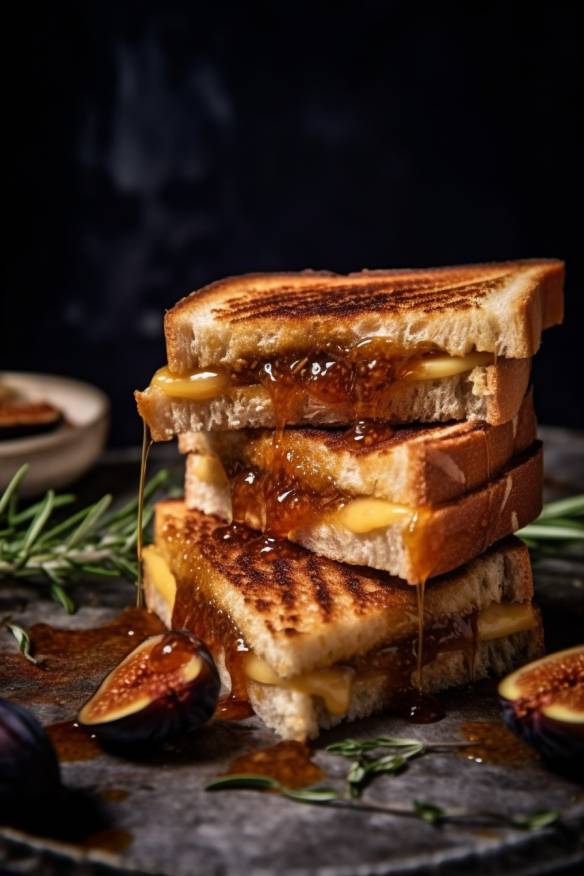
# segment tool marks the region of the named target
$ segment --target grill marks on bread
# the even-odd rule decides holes
[[[389,605],[403,605],[406,610],[413,607],[414,594],[410,586],[383,572],[339,564],[311,553],[289,542],[265,537],[245,527],[235,524],[228,526],[214,518],[192,511],[166,521],[164,525],[164,540],[186,546],[196,546],[196,550],[189,550],[189,555],[195,556],[198,551],[203,559],[225,578],[262,617],[270,633],[282,632],[287,636],[302,634],[302,617],[308,606],[316,608],[321,624],[334,624],[349,610],[359,615]],[[201,573],[196,578],[201,581]]]
[[[463,282],[464,272],[449,272],[442,282],[429,279],[425,271],[419,278],[408,279],[389,275],[366,282],[351,281],[351,275],[341,284],[318,281],[300,286],[283,285],[274,291],[250,286],[245,296],[231,297],[221,306],[213,310],[214,317],[234,324],[254,319],[286,317],[297,318],[316,316],[344,316],[365,312],[401,313],[415,309],[425,313],[434,313],[453,308],[459,309],[477,307],[485,297],[503,288],[512,276],[508,271],[498,271],[495,276],[488,276],[472,282]]]

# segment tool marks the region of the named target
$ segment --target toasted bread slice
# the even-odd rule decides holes
[[[238,361],[325,349],[331,342],[348,347],[365,338],[384,338],[398,349],[434,348],[458,357],[473,350],[487,351],[506,358],[531,358],[539,347],[542,329],[562,321],[564,264],[557,260],[526,260],[439,268],[365,271],[343,275],[318,270],[295,273],[251,274],[215,282],[183,298],[164,317],[168,364],[172,373],[183,374],[198,369],[237,366]]]
[[[535,519],[541,511],[543,475],[541,443],[536,442],[529,450],[516,457],[494,478],[465,495],[435,506],[412,507],[367,497],[352,498],[329,489],[321,495],[304,488],[302,481],[275,483],[244,471],[234,479],[236,500],[231,502],[231,491],[226,483],[210,483],[200,477],[196,467],[197,457],[193,455],[188,463],[185,484],[185,499],[187,506],[287,538],[318,554],[340,562],[366,566],[386,571],[413,584],[454,569],[476,557],[489,546]],[[384,478],[384,470],[380,467],[379,477]]]
[[[189,510],[179,499],[157,503],[155,525],[155,545],[173,574],[176,586],[183,589],[183,602],[192,594],[194,623],[197,619],[195,595],[200,593],[214,609],[230,618],[249,646],[282,678],[289,678],[314,669],[326,667],[360,656],[387,642],[416,634],[418,622],[416,590],[402,581],[383,572],[340,564],[309,552],[284,540],[266,539],[244,526],[227,526],[217,519]],[[440,625],[448,619],[484,609],[493,603],[524,603],[532,600],[533,586],[527,548],[518,540],[511,537],[461,569],[427,583],[423,613],[428,625]],[[176,593],[168,590],[165,597],[146,563],[145,586],[148,605],[170,624]]]
[[[304,740],[318,737],[320,729],[329,729],[344,721],[355,721],[393,708],[400,712],[400,698],[402,694],[386,675],[374,676],[365,674],[354,678],[347,711],[343,715],[331,714],[322,699],[301,691],[250,681],[248,691],[250,702],[255,712],[262,721],[284,739]],[[533,628],[489,641],[478,642],[472,666],[463,650],[441,652],[424,669],[424,693],[432,695],[453,687],[463,686],[489,677],[499,678],[543,655],[543,629],[539,615],[535,613],[535,624]]]
[[[227,689],[232,685],[223,659],[230,635],[246,645],[257,660],[264,661],[269,676],[262,681],[253,671],[247,677],[247,694],[258,716],[284,738],[304,739],[346,718],[353,720],[395,704],[404,683],[411,684],[412,665],[406,665],[406,674],[388,672],[387,655],[412,654],[419,617],[415,591],[402,582],[379,572],[344,566],[311,554],[286,542],[261,539],[243,527],[224,527],[216,519],[186,510],[181,501],[160,502],[156,510],[156,547],[146,548],[144,566],[147,605],[168,625],[186,626],[208,642],[206,625],[213,627],[212,615],[218,616],[231,632],[214,641],[212,649]],[[427,583],[422,619],[428,638],[424,662],[424,688],[428,693],[492,674],[501,674],[542,653],[542,630],[538,615],[531,605],[533,586],[527,548],[512,537],[457,572]],[[335,686],[345,695],[341,709],[331,707]],[[475,630],[474,638],[460,634],[465,624]]]
[[[219,513],[190,500],[193,490],[200,489],[205,481],[199,474],[198,485],[192,482],[202,470],[201,462],[207,462],[211,469],[211,484],[217,486],[225,485],[226,477],[219,464],[227,470],[250,468],[259,473],[268,473],[281,481],[300,483],[304,489],[317,493],[333,489],[348,497],[369,496],[414,507],[450,501],[480,486],[500,472],[514,456],[530,447],[536,439],[536,423],[531,390],[525,398],[517,415],[509,422],[496,426],[468,421],[443,425],[427,425],[392,427],[385,424],[367,423],[343,429],[289,428],[278,437],[276,451],[273,432],[268,430],[238,430],[222,432],[193,432],[178,436],[181,452],[199,455],[186,460],[187,505],[209,513]]]
[[[495,425],[507,422],[516,416],[528,386],[531,366],[531,359],[499,359],[496,364],[476,367],[468,372],[436,380],[408,381],[396,384],[383,409],[383,421],[394,424],[420,422],[424,423],[469,420],[475,422],[480,421]],[[243,429],[248,428],[274,428],[278,422],[272,398],[267,388],[260,385],[234,386],[218,397],[203,402],[171,397],[154,384],[135,394],[139,412],[150,429],[154,440],[162,441],[187,432]],[[328,405],[306,393],[301,397],[301,409],[289,423],[314,426],[342,425],[355,419],[335,405]]]

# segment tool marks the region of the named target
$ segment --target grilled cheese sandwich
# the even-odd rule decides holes
[[[220,281],[186,297],[167,313],[165,323],[168,363],[155,374],[149,388],[136,394],[139,409],[155,440],[165,440],[183,432],[205,429],[272,427],[290,424],[345,424],[360,418],[402,422],[473,419],[499,424],[515,415],[527,388],[531,358],[539,344],[542,329],[562,320],[563,263],[551,259],[423,270],[369,271],[344,276],[323,272],[252,275]]]
[[[156,544],[145,549],[144,556],[147,603],[169,625],[189,628],[208,642],[220,664],[226,689],[232,688],[234,674],[240,697],[243,690],[260,716],[284,738],[304,738],[317,735],[319,725],[330,726],[342,719],[393,705],[404,691],[412,688],[416,665],[418,610],[414,589],[383,573],[343,566],[278,540],[263,538],[244,527],[223,525],[217,520],[185,509],[181,502],[164,502],[156,510]],[[526,547],[511,539],[455,573],[429,582],[426,588],[424,670],[430,691],[505,669],[521,656],[536,655],[541,648],[540,618],[531,603],[532,583]]]

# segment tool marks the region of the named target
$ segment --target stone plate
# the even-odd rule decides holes
[[[9,828],[0,831],[0,857],[4,873],[88,874],[105,872],[224,876],[271,874],[337,876],[442,872],[465,874],[470,872],[527,874],[579,872],[584,859],[584,795],[582,787],[545,769],[537,759],[523,758],[511,765],[471,760],[459,753],[432,754],[413,762],[408,770],[395,777],[380,777],[362,799],[409,809],[413,800],[431,801],[447,809],[485,810],[508,814],[554,808],[562,811],[562,826],[533,833],[489,827],[433,826],[413,818],[302,805],[275,796],[246,791],[208,793],[203,786],[239,754],[274,743],[277,739],[254,718],[238,723],[215,723],[203,729],[190,748],[168,753],[148,762],[127,761],[103,753],[90,760],[62,764],[65,784],[99,794],[111,836],[120,838],[119,850],[74,845],[28,835]],[[447,717],[438,723],[424,726],[407,724],[398,718],[378,717],[324,734],[315,748],[315,758],[333,781],[346,773],[347,761],[324,752],[324,745],[348,735],[362,737],[383,734],[414,736],[429,741],[461,739],[461,725],[469,721],[497,721],[499,711],[492,687],[478,686],[443,696]],[[109,581],[75,588],[80,611],[70,618],[54,603],[34,597],[25,587],[0,586],[0,612],[26,627],[40,620],[62,627],[85,628],[104,623],[132,601],[131,585]],[[536,570],[538,598],[544,614],[549,650],[581,642],[584,625],[584,561],[550,561]],[[546,429],[548,497],[584,490],[584,442],[581,435]],[[18,683],[6,684],[0,695],[25,702],[46,724],[70,718],[95,683],[89,678],[81,681],[77,692],[68,699]],[[79,488],[82,497],[96,496],[113,486],[122,499],[131,493],[135,482],[136,452],[111,455]],[[175,461],[165,448],[155,459],[155,465]],[[3,653],[15,650],[9,635],[1,635]]]

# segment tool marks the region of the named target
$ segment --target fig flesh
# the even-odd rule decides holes
[[[211,717],[216,707],[220,688],[220,679],[212,657],[203,643],[188,631],[172,631],[148,638],[126,657],[104,680],[96,692],[79,712],[79,723],[95,734],[103,745],[120,748],[157,746],[196,729]]]
[[[584,644],[546,656],[523,667],[505,678],[500,684],[498,689],[501,700],[504,720],[511,730],[526,742],[538,750],[544,759],[560,767],[567,768],[576,775],[584,775]]]

